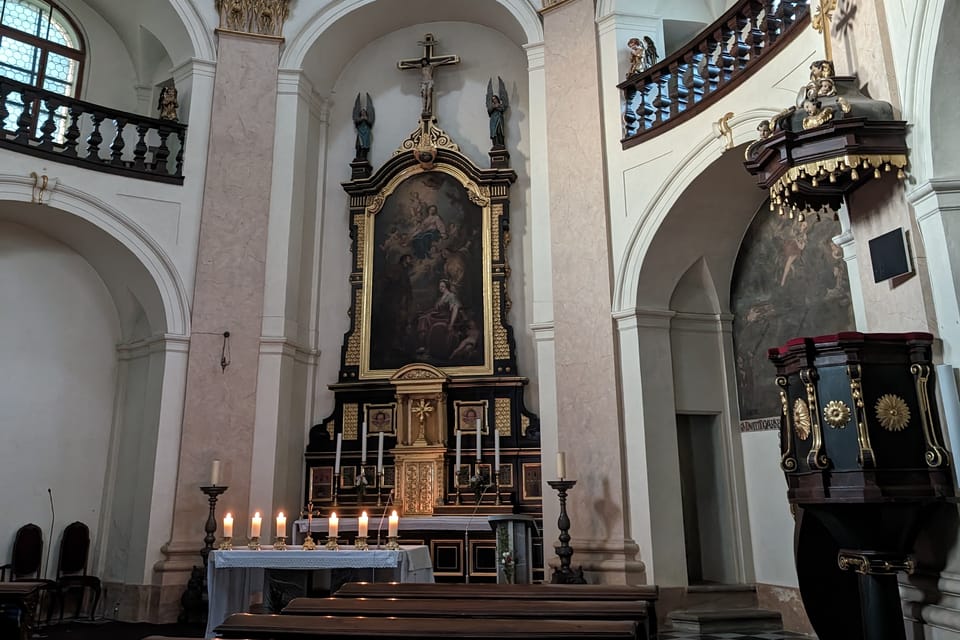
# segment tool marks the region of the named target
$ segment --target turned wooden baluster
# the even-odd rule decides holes
[[[767,47],[773,45],[778,39],[782,31],[783,23],[779,16],[778,12],[781,8],[778,5],[778,0],[765,0],[764,17],[767,36]],[[784,4],[780,1],[779,5]]]
[[[652,104],[652,98],[647,95],[652,86],[644,81],[639,81],[638,86],[639,103],[636,112],[638,116],[640,127],[645,130],[654,127],[654,118],[656,111]]]
[[[186,134],[184,130],[181,129],[177,131],[177,136],[179,144],[179,148],[175,160],[175,175],[179,177],[183,177],[183,165],[185,149],[185,138]]]
[[[4,132],[4,136],[7,131],[6,124],[6,120],[9,115],[9,111],[7,107],[8,94],[12,91],[12,88],[4,83],[0,83],[0,128],[2,128]]]
[[[683,86],[687,107],[691,106],[702,99],[704,82],[699,73],[700,66],[698,59],[699,54],[691,50],[686,53],[683,58],[685,69],[683,76]]]
[[[664,115],[668,106],[668,102],[664,95],[665,89],[661,71],[656,71],[651,76],[651,85],[656,88],[657,94],[651,99],[651,105],[654,109],[654,114],[652,128],[660,124],[665,120]]]
[[[31,136],[32,122],[32,112],[34,96],[32,92],[24,91],[20,92],[22,103],[22,111],[17,121],[17,129],[15,141],[24,144],[29,144]]]
[[[154,173],[163,174],[167,173],[167,162],[170,152],[167,144],[167,140],[172,130],[160,128],[158,132],[160,143],[154,154]]]
[[[144,124],[136,124],[137,140],[134,150],[134,157],[132,167],[138,170],[146,170],[145,158],[148,148],[145,138],[150,129],[148,125]]]
[[[116,166],[124,166],[122,155],[125,144],[123,136],[123,131],[127,123],[125,118],[118,117],[113,119],[116,130],[115,136],[110,145],[111,153],[111,157],[110,164]]]
[[[718,78],[718,85],[723,85],[731,80],[734,72],[735,59],[731,54],[731,42],[733,38],[733,30],[725,25],[720,29],[716,35],[718,43],[719,52],[717,61],[720,71]]]
[[[682,106],[679,88],[679,63],[676,60],[668,65],[669,73],[667,80],[667,88],[669,100],[669,112],[667,116],[668,119],[679,114]]]
[[[733,42],[731,52],[735,55],[736,64],[732,73],[736,75],[746,67],[750,59],[750,48],[744,40],[744,31],[748,23],[747,18],[742,14],[738,14],[728,22],[728,26],[731,30],[733,35]]]
[[[746,42],[750,48],[750,61],[757,59],[761,54],[762,49],[766,46],[765,32],[760,29],[761,21],[760,17],[764,11],[763,1],[759,0],[752,0],[745,8],[745,16],[748,21],[749,28],[746,38]]]
[[[87,139],[87,154],[86,159],[93,161],[102,161],[100,154],[100,145],[103,140],[100,130],[101,124],[105,117],[104,114],[94,112],[91,115],[93,129]]]
[[[702,55],[700,72],[705,84],[703,92],[705,96],[715,90],[718,84],[720,74],[720,70],[715,61],[719,55],[718,46],[718,42],[713,33],[708,35],[699,43],[699,50]]]
[[[60,106],[59,100],[49,97],[45,100],[47,111],[47,115],[40,129],[40,141],[37,147],[44,150],[53,150],[54,144],[54,134],[57,128],[55,120],[56,111]]]
[[[78,141],[81,134],[78,122],[80,117],[84,111],[78,106],[70,104],[69,109],[70,123],[64,135],[65,141],[64,147],[62,153],[66,156],[76,158],[78,155]]]

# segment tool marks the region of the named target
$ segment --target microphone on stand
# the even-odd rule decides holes
[[[474,509],[467,521],[465,529],[465,553],[470,555],[469,540],[469,536],[470,526],[482,503],[482,500],[490,486],[490,484],[486,484],[483,488],[477,501]],[[467,567],[465,567],[465,582],[470,583],[469,566],[469,562]]]
[[[381,537],[382,525],[390,506],[392,505],[392,501],[394,496],[394,489],[391,489],[390,491],[378,524],[377,531],[377,549],[380,550],[381,541]]]
[[[48,493],[51,515],[51,522],[49,534],[49,542],[47,546],[46,561],[46,570],[49,571],[49,559],[50,551],[53,546],[53,535],[55,519],[54,500],[53,502],[52,491],[48,486]],[[44,576],[46,575],[42,570],[40,576]]]

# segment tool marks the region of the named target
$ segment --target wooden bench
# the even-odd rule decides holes
[[[344,585],[334,593],[334,597],[401,598],[505,599],[598,600],[641,600],[652,604],[659,598],[659,588],[655,585],[581,585],[547,584],[431,583],[398,583],[394,582],[380,583],[352,582]]]
[[[406,599],[384,598],[333,598],[294,598],[282,612],[287,615],[359,616],[366,617],[464,618],[475,619],[500,618],[538,620],[624,620],[637,623],[637,640],[652,640],[656,638],[656,619],[648,615],[648,603],[643,601],[538,600],[534,602],[528,599],[438,599],[416,598]]]
[[[441,640],[454,639],[487,640],[520,639],[527,640],[634,640],[637,636],[637,624],[629,621],[587,620],[544,620],[492,618],[475,619],[463,618],[369,618],[281,615],[233,614],[214,631],[223,638],[262,640],[336,640],[340,638],[355,640],[382,640],[386,638],[405,640]]]
[[[13,607],[18,608],[20,612],[19,635],[22,640],[30,638],[34,627],[41,589],[48,587],[50,583],[46,581],[19,581],[15,582],[0,582],[0,608]]]

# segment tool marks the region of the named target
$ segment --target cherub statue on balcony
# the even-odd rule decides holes
[[[176,88],[172,86],[163,86],[161,90],[158,104],[159,118],[163,120],[178,121],[178,117],[177,110],[179,106],[178,101],[178,93]]]
[[[658,59],[658,54],[656,46],[653,40],[648,36],[644,36],[642,42],[640,38],[634,37],[628,40],[627,45],[630,50],[630,66],[626,75],[629,77],[635,74],[646,70],[655,65]]]

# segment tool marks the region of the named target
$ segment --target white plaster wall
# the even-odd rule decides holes
[[[747,497],[756,579],[757,583],[794,587],[798,586],[793,557],[793,534],[794,524],[786,497],[786,486],[782,471],[779,466],[779,432],[774,430],[741,434],[744,471],[746,477]]]
[[[6,515],[0,525],[0,557],[9,558],[14,532],[21,525],[32,521],[41,527],[49,545],[50,508],[46,489],[52,489],[57,511],[54,540],[56,546],[63,527],[76,519],[85,522],[97,536],[114,402],[116,371],[115,345],[120,336],[118,314],[108,291],[91,265],[69,248],[33,230],[8,222],[0,222],[0,380],[0,428],[4,434],[0,457],[0,511]],[[50,560],[55,563],[55,547]]]
[[[355,133],[352,121],[352,108],[357,92],[370,93],[375,106],[377,120],[374,128],[370,160],[377,169],[417,126],[420,109],[419,73],[397,71],[396,60],[417,55],[417,42],[429,31],[441,42],[436,53],[456,52],[462,59],[460,66],[441,68],[434,77],[439,125],[460,145],[461,151],[482,167],[489,166],[488,120],[484,104],[488,78],[502,76],[509,93],[510,107],[506,119],[506,142],[518,179],[511,189],[511,245],[508,253],[512,270],[510,293],[515,303],[509,319],[516,333],[520,373],[531,378],[530,389],[536,389],[535,357],[532,334],[527,328],[532,318],[533,301],[530,256],[530,156],[527,108],[527,53],[501,33],[479,25],[454,22],[434,22],[397,30],[367,45],[345,66],[335,87],[330,110],[322,216],[323,236],[319,321],[320,373],[328,377],[318,382],[318,415],[326,415],[332,408],[332,395],[324,386],[335,381],[343,335],[348,328],[350,258],[346,194],[339,185],[351,176],[348,164],[355,154]],[[527,396],[528,407],[536,411],[536,398],[532,391]]]

